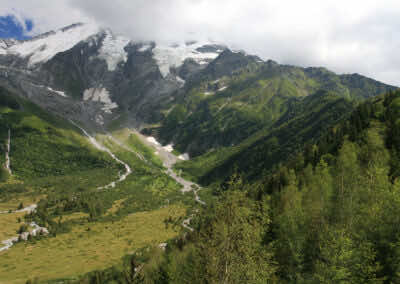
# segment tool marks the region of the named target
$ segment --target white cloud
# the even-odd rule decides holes
[[[398,53],[400,45],[400,2],[396,0],[306,0],[302,1],[290,0],[130,0],[59,0],[55,1],[43,0],[3,0],[0,14],[12,9],[24,15],[33,18],[37,26],[35,31],[42,31],[79,21],[93,20],[118,32],[123,33],[137,40],[178,41],[199,38],[210,38],[261,56],[265,59],[272,59],[281,63],[294,64],[304,66],[324,66],[337,72],[344,73],[357,72],[385,82],[400,85],[400,57]]]

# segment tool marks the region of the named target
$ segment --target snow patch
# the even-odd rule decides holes
[[[12,130],[8,129],[8,138],[6,151],[5,156],[6,161],[5,166],[10,175],[12,175],[12,172],[10,166],[10,158],[9,154],[10,152],[11,136],[11,131]]]
[[[181,66],[186,59],[192,59],[198,63],[202,65],[207,64],[212,60],[218,57],[220,53],[216,52],[207,52],[205,53],[197,51],[196,49],[210,43],[195,43],[190,45],[183,44],[165,45],[157,45],[153,50],[153,56],[157,63],[161,73],[164,78],[170,73],[170,68],[175,67]]]
[[[7,53],[7,48],[8,48],[5,42],[1,41],[0,42],[0,55],[6,55]]]
[[[184,81],[181,77],[177,76],[176,77],[177,82],[181,84],[183,86],[185,83],[185,79]]]
[[[179,154],[178,159],[186,161],[190,159],[189,154],[187,153],[185,153],[180,155]]]
[[[8,47],[6,43],[2,40],[0,40],[0,48],[5,49],[9,48]]]
[[[150,44],[145,44],[147,45],[144,45],[140,48],[137,50],[140,52],[144,52],[148,50],[152,47]]]
[[[110,97],[110,93],[105,88],[101,87],[97,88],[91,88],[84,91],[83,98],[85,101],[92,100],[90,101],[95,101],[103,103],[104,106],[103,106],[102,110],[107,113],[112,113],[113,108],[114,109],[119,107],[118,106],[114,101],[113,103]]]
[[[150,136],[151,137],[147,137],[146,140],[151,143],[156,145],[157,146],[161,146],[161,145],[154,137]]]
[[[164,145],[163,149],[168,152],[171,153],[174,149],[173,150],[173,145],[171,144],[169,144],[165,146]]]
[[[102,115],[101,114],[97,114],[95,117],[95,119],[96,123],[100,125],[104,125],[104,119]]]
[[[219,89],[218,90],[219,92],[223,91],[229,87],[225,86],[223,87],[222,87]]]
[[[67,97],[67,95],[62,91],[53,90],[51,87],[47,87],[48,90],[57,94],[64,97]]]
[[[108,29],[106,32],[106,36],[103,41],[101,49],[99,51],[99,58],[103,59],[106,61],[109,71],[114,71],[119,63],[122,62],[126,63],[127,59],[127,53],[124,49],[130,41],[129,39],[121,36],[117,36],[111,33]]]
[[[66,51],[70,49],[80,42],[99,32],[100,30],[95,24],[82,24],[69,29],[59,30],[47,36],[35,38],[31,40],[20,42],[8,48],[6,52],[23,57],[29,57],[29,66],[32,66],[38,63],[46,62],[52,58],[58,53]]]

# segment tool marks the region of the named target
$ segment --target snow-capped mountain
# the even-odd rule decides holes
[[[20,93],[46,108],[69,118],[77,119],[100,128],[123,115],[129,123],[139,125],[157,120],[161,114],[154,110],[162,103],[174,99],[174,94],[185,88],[187,81],[193,79],[224,53],[231,53],[226,46],[210,42],[186,42],[170,44],[160,44],[156,42],[135,42],[124,36],[115,34],[109,29],[101,28],[96,25],[79,23],[23,41],[11,40],[0,40],[0,84],[15,89]]]
[[[7,54],[15,55],[24,58],[29,58],[28,66],[32,67],[37,64],[46,62],[53,58],[58,53],[67,51],[80,42],[99,32],[99,28],[93,25],[89,25],[79,24],[80,25],[75,25],[31,39],[32,40],[23,41],[13,45],[6,49]]]
[[[128,53],[125,49],[129,44],[133,45],[138,44],[133,42],[127,37],[116,35],[109,29],[103,29],[93,24],[75,24],[53,32],[49,32],[26,41],[8,40],[0,40],[0,52],[4,55],[14,55],[18,57],[28,59],[28,67],[33,68],[39,64],[43,64],[55,57],[58,54],[69,50],[79,43],[86,42],[90,45],[98,45],[100,38],[101,46],[98,52],[98,57],[106,61],[109,71],[114,71],[120,62],[126,63],[128,57]],[[161,74],[165,77],[170,73],[170,69],[180,67],[186,59],[191,59],[201,65],[207,64],[217,57],[226,47],[208,42],[187,42],[181,44],[161,45],[154,43],[145,43],[139,48],[138,52],[144,52],[151,50],[154,55],[153,57],[158,64]]]

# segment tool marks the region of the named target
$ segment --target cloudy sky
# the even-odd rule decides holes
[[[15,15],[26,35],[36,34],[81,21],[85,22],[92,21],[137,40],[178,41],[209,38],[260,56],[265,59],[272,59],[282,63],[304,66],[323,66],[340,73],[360,73],[391,84],[400,85],[400,0],[255,0],[83,0],[2,0],[0,15]],[[29,21],[33,21],[33,29],[29,31]]]

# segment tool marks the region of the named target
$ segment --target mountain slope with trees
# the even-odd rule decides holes
[[[163,254],[149,252],[145,257],[133,256],[123,272],[117,269],[96,272],[83,278],[81,283],[96,278],[106,283],[119,279],[120,283],[330,283],[395,283],[399,282],[400,232],[397,225],[400,221],[400,165],[399,161],[400,145],[399,135],[400,127],[399,114],[400,91],[395,91],[360,104],[349,117],[329,129],[316,141],[307,145],[301,153],[282,165],[273,174],[267,174],[250,183],[246,182],[238,175],[233,175],[226,189],[218,193],[218,200],[197,214],[193,232],[189,232],[169,244],[167,251]],[[138,272],[129,274],[136,267],[142,267]],[[132,275],[127,279],[122,275]]]
[[[280,64],[209,42],[188,42],[169,46],[153,42],[137,42],[115,35],[108,29],[95,29],[83,24],[78,24],[8,46],[0,56],[0,163],[5,164],[10,156],[12,175],[4,168],[0,169],[0,219],[2,235],[11,236],[16,224],[23,223],[18,231],[24,231],[32,221],[48,229],[49,234],[18,243],[1,255],[0,278],[22,284],[28,276],[38,283],[388,283],[400,283],[400,232],[398,228],[400,212],[400,92],[394,87],[357,74],[338,75],[324,68],[305,68]],[[195,184],[183,194],[177,181],[181,175],[203,185],[200,191]],[[171,160],[191,158],[175,165],[175,174],[163,154],[177,154]],[[27,214],[12,215],[24,205],[37,205],[36,210]],[[94,136],[89,138],[104,146],[105,151],[99,151],[87,140],[86,131]],[[69,45],[58,45],[58,37],[67,41]],[[129,176],[115,183],[129,168]],[[72,41],[66,40],[71,33],[77,35]],[[34,50],[27,48],[38,44],[42,47]]]

